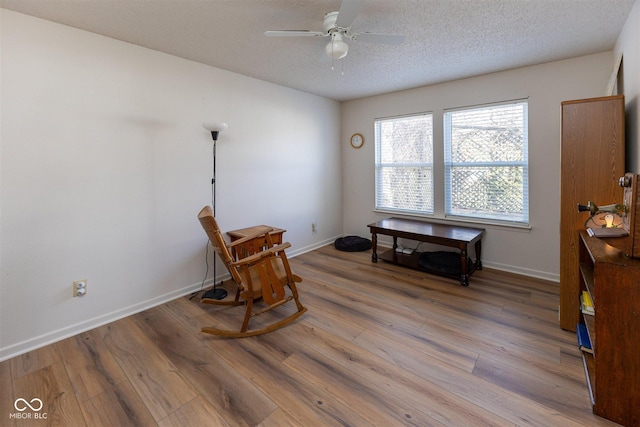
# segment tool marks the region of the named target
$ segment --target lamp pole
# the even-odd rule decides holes
[[[210,131],[213,141],[213,176],[211,181],[212,187],[212,206],[214,218],[216,214],[216,150],[217,140],[220,132],[227,128],[227,123],[204,123],[203,126],[206,130]],[[214,275],[214,286],[203,294],[202,298],[214,299],[219,300],[224,299],[227,295],[227,291],[221,288],[217,288],[217,275],[216,254],[214,250],[214,261],[213,265]]]

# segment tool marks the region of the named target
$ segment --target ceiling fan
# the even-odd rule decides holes
[[[345,41],[345,39],[375,43],[380,43],[398,45],[404,43],[404,36],[398,35],[383,34],[368,32],[352,32],[351,25],[365,5],[366,0],[343,0],[339,11],[328,12],[324,17],[323,24],[323,31],[300,30],[286,30],[266,31],[264,36],[275,37],[329,37],[330,40],[326,46],[325,51],[332,61],[344,58],[347,55],[349,46]]]

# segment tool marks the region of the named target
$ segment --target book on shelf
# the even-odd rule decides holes
[[[581,311],[586,314],[595,315],[593,303],[590,295],[588,291],[582,291],[582,295],[580,296],[581,306]]]
[[[605,228],[607,227],[595,227],[591,228],[587,228],[586,230],[590,237],[622,237],[630,235],[625,228],[621,227]]]
[[[589,292],[585,290],[582,291],[582,292],[584,299],[585,305],[589,306],[589,307],[593,308],[593,301]]]
[[[588,353],[593,354],[593,350],[591,344],[587,329],[585,325],[579,323],[577,326],[576,331],[579,349],[584,352]]]

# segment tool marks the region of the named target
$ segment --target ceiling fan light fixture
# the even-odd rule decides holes
[[[344,42],[341,33],[335,33],[331,35],[331,41],[326,45],[325,50],[327,54],[331,59],[336,60],[344,58],[347,55],[349,46]]]
[[[325,52],[331,60],[331,69],[334,70],[334,62],[347,56],[349,47],[345,40],[347,38],[352,41],[360,40],[372,43],[381,43],[394,45],[398,45],[404,43],[404,36],[374,33],[372,32],[353,32],[350,27],[365,5],[367,0],[342,0],[339,11],[333,11],[326,14],[323,19],[323,32],[308,30],[284,30],[266,31],[265,35],[271,37],[291,37],[295,36],[306,37],[329,37],[330,41],[325,45]]]

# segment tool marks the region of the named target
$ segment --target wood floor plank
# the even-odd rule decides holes
[[[343,338],[349,340],[353,339],[369,326],[367,319],[363,319],[357,316],[344,317],[344,313],[346,308],[344,303],[320,296],[314,296],[308,287],[305,291],[307,295],[312,296],[306,304],[309,310],[305,320],[315,323],[320,327],[324,327],[334,331]]]
[[[265,355],[263,346],[255,337],[238,340],[230,340],[212,339],[210,345],[216,353],[256,385],[301,426],[364,426],[373,425],[352,411],[350,407],[337,400],[328,392],[309,383],[283,364],[279,359]]]
[[[61,356],[55,344],[30,351],[24,354],[15,357],[11,359],[11,371],[14,379],[38,370],[44,367],[50,366],[61,361]]]
[[[300,324],[286,332],[296,334],[296,339],[309,347],[312,354],[319,354],[338,364],[350,373],[357,375],[361,380],[383,392],[379,398],[390,400],[396,399],[429,416],[430,423],[436,421],[444,425],[477,426],[503,426],[508,424],[507,420],[468,402],[430,383],[392,363],[369,352],[364,352],[358,344],[336,340],[331,333]],[[352,405],[357,406],[361,398],[361,393],[355,393],[352,398]],[[409,421],[416,421],[419,417],[412,416]],[[425,356],[424,363],[430,363]],[[336,370],[333,363],[331,369]],[[352,383],[352,377],[347,383]]]
[[[185,298],[180,298],[166,303],[166,307],[171,310],[177,322],[185,329],[193,332],[195,337],[203,337],[199,330],[204,326],[216,326],[215,317],[211,316],[214,311],[214,307],[206,304],[200,304],[199,301],[202,295],[196,295],[193,299]]]
[[[85,426],[86,424],[63,363],[58,362],[18,377],[13,382],[14,396],[33,403],[34,408],[38,403],[32,400],[38,398],[43,404],[40,410],[32,410],[28,408],[23,412],[27,415],[31,415],[33,419],[27,424],[36,424],[35,416],[46,417],[46,425],[51,426]]]
[[[562,383],[562,377],[551,377],[557,380],[554,384],[544,378],[550,378],[542,370],[538,370],[537,375],[533,373],[533,369],[522,369],[510,366],[482,356],[478,359],[473,375],[486,380],[503,388],[528,398],[550,408],[557,409],[561,407],[564,413],[573,419],[580,420],[583,414],[590,412],[590,402],[585,400],[586,385],[579,391]]]
[[[424,320],[405,311],[379,301],[375,302],[365,295],[354,293],[347,293],[333,292],[326,288],[319,289],[308,285],[306,292],[312,299],[309,307],[321,311],[323,318],[326,313],[331,313],[340,318],[344,319],[344,313],[349,312],[349,327],[362,330],[373,325],[382,325],[393,328],[419,327]],[[342,325],[346,324],[343,319]]]
[[[321,301],[329,303],[344,312],[346,311],[350,312],[352,318],[362,320],[363,325],[380,324],[389,327],[399,328],[408,327],[419,327],[423,323],[424,318],[412,312],[405,310],[400,306],[388,304],[387,302],[378,300],[368,295],[323,284],[321,288],[313,287],[310,286],[305,288],[305,293],[312,296],[315,302]]]
[[[200,396],[194,399],[169,415],[158,423],[158,427],[200,427],[204,426],[227,427],[235,426],[235,424],[230,424],[210,405],[208,401]]]
[[[194,387],[180,375],[176,368],[135,323],[132,318],[126,318],[104,326],[98,329],[106,344],[133,386],[153,415],[156,421],[164,418],[182,405],[196,397],[197,393]]]
[[[428,358],[424,354],[413,349],[410,344],[392,340],[383,336],[379,336],[370,340],[366,346],[368,351],[390,361],[408,371],[412,372],[426,380],[476,405],[499,415],[515,425],[552,426],[558,425],[579,426],[583,423],[573,421],[557,411],[553,410],[503,388],[442,362],[434,358]]]
[[[66,339],[55,344],[59,351],[64,356],[68,374],[79,402],[83,402],[111,388],[120,382],[125,381],[126,377],[113,356],[108,350],[101,337],[95,329]]]
[[[556,341],[541,340],[540,338],[551,335],[555,338],[555,332],[550,333],[548,328],[536,328],[529,322],[523,322],[519,324],[524,329],[519,329],[517,324],[513,324],[510,319],[506,319],[502,315],[488,312],[482,309],[477,309],[472,305],[458,305],[454,299],[446,299],[426,293],[422,301],[416,304],[416,310],[421,310],[427,319],[433,319],[450,326],[461,333],[472,334],[482,337],[493,343],[509,347],[519,347],[525,349],[541,357],[556,361],[560,359],[560,348]]]
[[[157,307],[132,317],[161,351],[206,400],[209,407],[233,426],[252,426],[258,424],[278,407],[269,398],[212,351],[205,341],[201,341],[174,321],[175,310],[169,307]]]
[[[369,381],[355,374],[350,370],[338,365],[331,365],[329,359],[319,353],[305,352],[299,352],[292,356],[286,361],[286,365],[295,371],[299,376],[315,384],[321,384],[327,392],[346,405],[350,405],[350,409],[371,423],[390,426],[399,425],[442,426],[442,424],[412,406],[407,404],[397,397],[380,391]]]
[[[81,403],[81,409],[89,427],[110,427],[114,426],[123,427],[127,427],[150,426],[155,425],[155,421],[151,413],[129,381],[123,381],[108,388],[100,394],[94,396],[88,400]]]
[[[451,327],[447,324],[439,321],[428,319],[421,329],[415,336],[430,340],[436,343],[442,343],[453,342],[462,347],[479,355],[484,355],[493,359],[500,360],[501,363],[513,366],[517,366],[521,369],[542,369],[546,372],[560,377],[570,381],[572,386],[584,387],[584,370],[580,364],[575,346],[572,348],[571,363],[565,360],[569,355],[559,360],[555,358],[541,357],[536,352],[532,353],[516,345],[506,345],[500,341],[487,340],[485,336]],[[380,330],[379,333],[392,340],[405,341],[405,337],[396,333],[389,333]]]
[[[433,342],[432,345],[427,347],[429,353],[436,357],[440,357],[444,362],[455,364],[456,366],[465,367],[470,373],[474,366],[477,354],[455,344],[455,339],[450,342],[444,341]],[[375,329],[389,330],[391,334],[398,334],[405,338],[413,337],[417,340],[414,345],[419,345],[421,341],[426,344],[430,341],[427,335],[422,333],[422,323],[426,320],[423,317],[419,325],[400,325],[397,323],[386,323],[380,324],[376,322],[371,322],[369,318],[362,321],[359,328],[360,334],[365,331]],[[354,314],[345,319],[344,312],[350,310],[349,306],[344,306],[337,309],[337,314],[342,313],[342,322],[350,325],[354,324]],[[318,326],[335,333],[335,329],[330,328],[339,326],[331,324],[329,328],[324,325],[314,322]],[[321,318],[330,310],[327,303],[317,308],[323,309]],[[313,299],[313,304],[323,300],[320,296]],[[349,299],[352,301],[360,298],[355,294]],[[379,308],[374,307],[373,314],[379,312]],[[326,292],[332,292],[328,288]],[[336,297],[332,296],[331,301]]]
[[[256,427],[299,427],[299,422],[289,416],[286,412],[279,408],[275,411],[268,417]]]
[[[8,427],[14,427],[16,424],[16,419],[9,416],[16,412],[14,406],[15,398],[13,394],[13,388],[11,370],[11,360],[7,360],[0,363],[0,421],[1,419],[0,425],[4,424]]]

